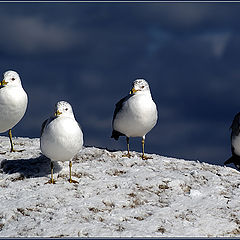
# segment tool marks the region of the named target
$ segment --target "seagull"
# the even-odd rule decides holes
[[[11,144],[10,152],[22,151],[24,150],[15,150],[13,146],[12,135],[12,128],[21,120],[25,113],[27,108],[28,101],[28,97],[22,86],[20,77],[18,73],[14,71],[10,70],[4,73],[4,77],[0,84],[0,133],[8,131],[8,135],[10,140],[10,146]]]
[[[235,115],[234,119],[230,128],[232,129],[231,136],[231,147],[232,155],[228,160],[224,162],[224,165],[232,163],[234,163],[234,164],[239,171],[240,169],[240,133],[240,111],[239,113]]]
[[[42,153],[51,160],[51,179],[47,183],[55,184],[53,177],[53,161],[69,161],[69,168],[70,174],[69,183],[79,183],[72,179],[71,175],[72,161],[78,152],[82,149],[83,143],[83,134],[80,126],[75,119],[73,111],[71,106],[68,102],[64,101],[60,101],[56,103],[54,116],[52,116],[48,119],[43,122],[41,130],[40,143],[40,148]]]
[[[131,157],[129,150],[129,137],[142,137],[142,159],[146,160],[150,158],[150,157],[145,156],[144,151],[145,137],[148,132],[156,125],[158,117],[157,107],[152,98],[148,82],[143,79],[137,79],[132,83],[132,88],[129,94],[125,97],[120,100],[116,105],[113,117],[112,126],[113,129],[111,137],[118,141],[119,136],[126,136],[128,154],[122,157]]]

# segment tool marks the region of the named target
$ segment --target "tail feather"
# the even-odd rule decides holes
[[[224,162],[224,165],[233,163],[238,170],[240,170],[240,157],[235,155],[232,156],[227,160]]]
[[[236,161],[234,156],[231,157],[227,160],[224,162],[224,165],[228,164],[233,163]]]
[[[113,129],[111,138],[115,138],[113,139],[118,140],[120,136],[124,136],[125,135],[115,130],[114,131]]]

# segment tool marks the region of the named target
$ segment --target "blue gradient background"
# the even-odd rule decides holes
[[[144,77],[150,84],[152,95],[158,107],[159,115],[158,125],[146,136],[146,152],[222,165],[230,155],[230,127],[233,117],[240,109],[240,13],[240,3],[37,3],[0,3],[0,58],[1,74],[10,69],[18,71],[29,97],[29,103],[27,111],[23,119],[13,130],[13,136],[39,137],[41,124],[53,111],[54,104],[61,99],[71,102],[76,118],[83,128],[85,145],[120,150],[126,150],[125,137],[117,141],[110,138],[112,117],[116,102],[128,94],[133,80]],[[141,151],[141,139],[130,139],[130,150]]]

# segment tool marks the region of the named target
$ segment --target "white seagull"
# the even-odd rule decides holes
[[[130,157],[129,146],[129,137],[142,137],[142,159],[146,159],[151,158],[144,155],[144,149],[145,137],[148,132],[156,125],[158,117],[157,107],[152,98],[149,86],[147,82],[143,79],[136,79],[133,83],[132,89],[129,95],[119,101],[116,105],[113,118],[112,125],[113,129],[111,137],[118,141],[119,136],[126,136],[128,153],[123,157]]]
[[[41,132],[40,143],[40,147],[43,154],[51,160],[51,178],[48,183],[56,183],[53,179],[53,161],[70,161],[69,164],[70,175],[69,182],[72,183],[72,182],[77,183],[77,181],[72,180],[71,173],[72,164],[72,160],[76,155],[82,148],[83,144],[83,134],[81,128],[78,123],[75,119],[74,114],[72,108],[70,104],[64,101],[59,101],[55,106],[55,114],[51,117],[43,122]]]
[[[234,119],[230,128],[232,129],[231,136],[231,144],[232,156],[223,164],[227,164],[234,163],[234,164],[239,171],[240,169],[240,113],[239,113],[235,115]]]
[[[27,95],[22,86],[20,78],[17,72],[9,70],[4,73],[4,77],[0,84],[0,133],[8,131],[8,135],[10,140],[11,147],[10,152],[22,151],[24,150],[15,150],[13,146],[11,129],[21,120],[25,113],[27,108],[28,100]]]

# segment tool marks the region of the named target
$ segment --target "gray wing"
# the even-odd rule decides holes
[[[41,131],[40,136],[42,136],[45,126],[47,125],[48,119],[47,119],[42,123],[41,127]]]
[[[232,129],[231,137],[234,136],[238,136],[240,132],[240,111],[239,113],[235,115],[234,119],[230,128]]]
[[[40,135],[41,137],[43,133],[46,126],[57,117],[51,117],[47,119],[42,123],[41,129],[41,133]]]
[[[113,116],[112,125],[114,121],[116,116],[119,112],[121,112],[122,109],[124,104],[131,96],[132,95],[129,95],[123,98],[118,102],[117,103],[115,107],[115,110]],[[118,140],[119,136],[125,136],[124,134],[113,129],[111,138],[115,138],[113,139]]]
[[[238,136],[240,132],[240,112],[237,114],[236,114],[230,128],[232,129],[231,136],[231,140],[232,140],[234,136]],[[231,145],[231,151],[233,156],[237,155],[235,154],[235,150],[232,144]]]
[[[119,111],[120,112],[122,110],[124,102],[125,102],[132,96],[130,95],[127,96],[123,98],[118,102],[117,102],[115,106],[115,110],[113,116],[113,122],[115,118]]]

